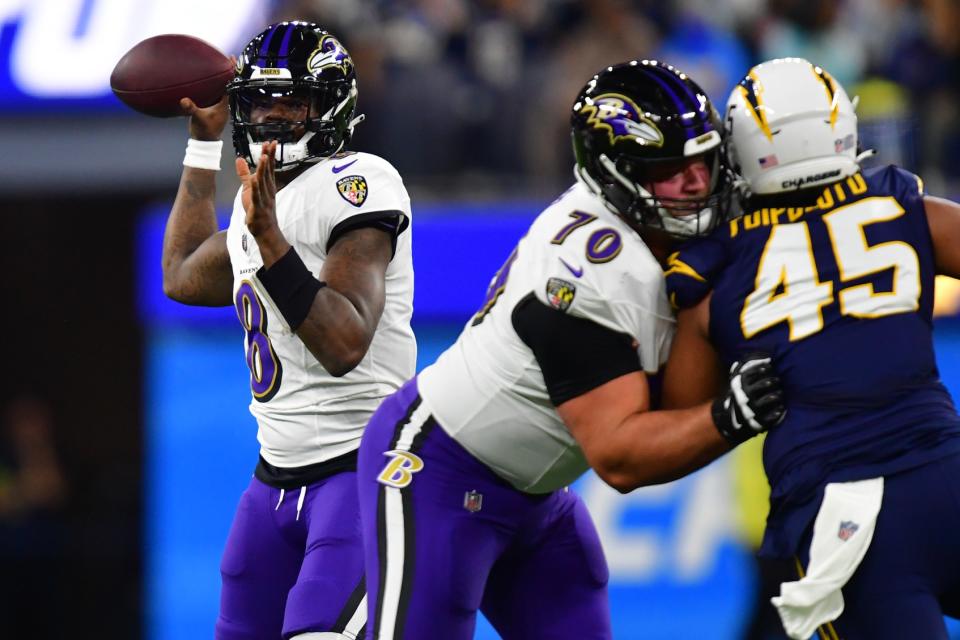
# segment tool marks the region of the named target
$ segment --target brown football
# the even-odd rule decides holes
[[[164,34],[145,39],[134,46],[119,61],[111,74],[110,83],[114,94],[123,102],[135,110],[154,117],[171,117],[180,115],[179,102],[182,97],[191,98],[198,106],[207,107],[217,103],[224,94],[227,83],[234,77],[234,66],[230,59],[215,47],[201,39],[183,34]]]

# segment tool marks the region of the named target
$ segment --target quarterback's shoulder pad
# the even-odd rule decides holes
[[[318,166],[312,173],[311,178],[315,184],[319,182],[324,189],[333,188],[338,196],[337,201],[345,215],[377,211],[396,210],[404,212],[409,216],[409,198],[402,180],[395,168],[387,161],[375,155],[363,153],[337,155]]]
[[[348,152],[343,154],[339,154],[333,158],[334,162],[331,171],[339,169],[339,173],[349,173],[354,171],[347,171],[351,167],[357,171],[368,171],[375,174],[379,172],[385,175],[402,182],[402,180],[398,172],[389,161],[379,156],[373,154],[362,152]]]
[[[360,226],[378,225],[383,220],[399,235],[408,227],[411,215],[410,199],[398,173],[388,162],[372,154],[360,153],[345,153],[336,155],[316,164],[285,188],[292,190],[287,202],[296,203],[303,215],[299,216],[299,234],[303,242],[311,244],[318,243],[321,250],[331,247],[338,237],[347,230]]]
[[[921,198],[926,194],[923,181],[918,175],[894,165],[887,165],[863,171],[863,174],[871,194],[884,195],[891,195],[904,204]]]
[[[721,271],[726,261],[726,252],[720,238],[715,235],[688,242],[668,257],[665,272],[668,299],[673,307],[678,310],[693,307],[703,299],[712,289],[714,276]]]

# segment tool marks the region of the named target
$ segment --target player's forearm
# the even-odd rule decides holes
[[[379,315],[374,319],[360,309],[346,297],[330,287],[326,287],[318,291],[307,317],[297,330],[297,334],[308,349],[331,375],[339,377],[348,373],[356,367],[365,356],[373,337]]]
[[[215,204],[215,171],[188,167],[184,167],[176,197],[167,221],[163,251],[164,268],[176,266],[200,246],[203,241],[218,231]]]
[[[291,246],[284,236],[279,228],[275,225],[271,225],[270,227],[254,235],[256,241],[260,252],[264,268],[269,269],[290,250]]]
[[[690,409],[636,413],[627,418],[609,437],[606,456],[594,466],[601,478],[619,491],[625,493],[642,486],[669,482],[695,471],[728,451],[730,447],[714,426],[709,403]]]
[[[218,231],[215,207],[215,171],[184,167],[176,198],[168,218],[165,231],[162,255],[163,284],[166,295],[181,302],[200,304],[197,300],[205,298],[202,274],[196,273],[199,269],[188,260],[204,242]]]
[[[258,272],[258,278],[275,303],[280,313],[308,349],[332,376],[342,376],[354,369],[366,355],[385,306],[385,272],[392,252],[389,236],[380,230],[363,228],[347,232],[336,241],[326,260],[318,277],[310,272],[295,249],[291,248],[275,225],[268,224],[256,235],[265,266]]]

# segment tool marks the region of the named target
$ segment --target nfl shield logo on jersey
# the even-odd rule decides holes
[[[858,524],[852,521],[841,521],[838,532],[838,538],[845,541],[851,538],[859,528]]]
[[[483,495],[474,490],[472,490],[465,493],[463,506],[468,512],[475,513],[481,510],[482,507]]]
[[[341,196],[349,203],[357,207],[361,206],[367,197],[368,189],[366,181],[363,176],[355,175],[347,176],[339,180],[336,184],[338,190]]]
[[[546,288],[546,294],[549,304],[554,308],[561,311],[566,311],[570,306],[575,296],[576,288],[574,284],[559,278],[550,278],[547,283]]]

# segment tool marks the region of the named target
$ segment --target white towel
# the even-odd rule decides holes
[[[855,482],[831,483],[826,486],[823,500],[815,521],[806,575],[801,580],[781,584],[780,596],[770,599],[778,611],[787,635],[796,640],[808,640],[820,625],[837,619],[843,611],[844,603],[841,591],[861,562],[871,542],[882,501],[884,481],[881,477]]]

